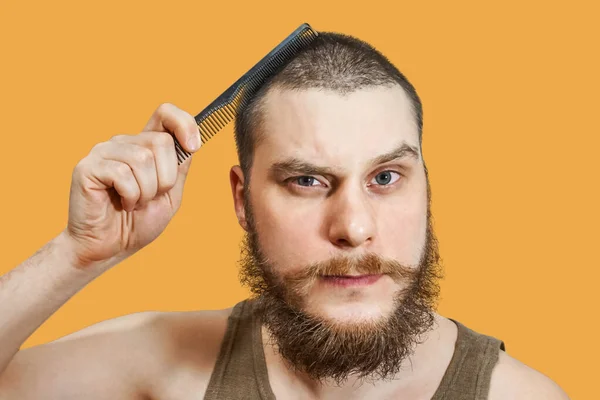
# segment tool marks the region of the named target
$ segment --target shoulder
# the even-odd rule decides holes
[[[152,398],[185,398],[191,393],[204,393],[216,362],[227,327],[228,319],[233,309],[229,308],[221,310],[177,312],[162,313],[154,315],[145,330],[153,339],[153,350],[156,354],[156,367],[149,376],[146,394]]]
[[[500,349],[498,361],[492,373],[489,397],[490,400],[533,400],[539,399],[550,400],[570,400],[567,395],[556,383],[546,376],[512,357]]]
[[[0,389],[3,399],[59,399],[79,397],[83,393],[85,398],[171,398],[188,399],[204,392],[220,349],[221,342],[227,327],[227,321],[231,309],[215,311],[179,312],[141,312],[103,321],[61,338],[41,345],[23,349],[16,354],[0,377]]]
[[[139,392],[150,398],[186,398],[192,393],[204,393],[213,370],[227,326],[227,322],[232,308],[220,310],[165,312],[150,311],[131,314],[98,323],[82,330],[60,339],[56,342],[90,338],[90,345],[101,342],[92,338],[110,337],[111,351],[120,352],[122,357],[129,360],[126,368],[136,371]]]
[[[132,340],[137,342],[141,346],[152,346],[158,354],[162,352],[176,351],[178,347],[183,345],[208,346],[221,339],[226,327],[232,308],[220,310],[171,312],[146,311],[130,314],[99,322],[95,324],[48,343],[55,344],[97,339],[103,337],[110,337],[111,341],[131,343]]]

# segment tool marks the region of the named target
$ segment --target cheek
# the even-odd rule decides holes
[[[426,240],[427,212],[426,202],[416,198],[405,203],[401,206],[394,204],[388,204],[381,207],[381,211],[378,222],[379,230],[379,240],[382,250],[385,250],[385,254],[390,257],[412,265],[418,264]],[[391,214],[395,217],[390,218]]]
[[[316,260],[322,259],[317,252],[320,247],[317,242],[319,237],[319,228],[322,218],[317,210],[306,210],[296,207],[290,207],[289,203],[277,201],[275,196],[270,196],[265,190],[255,203],[254,211],[261,248],[273,265],[277,266],[280,272],[292,272],[307,265]]]

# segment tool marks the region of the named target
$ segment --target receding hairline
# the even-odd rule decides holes
[[[404,74],[382,53],[370,44],[353,36],[332,32],[320,32],[318,38],[297,54],[263,83],[257,92],[251,96],[245,107],[236,114],[234,131],[237,150],[241,167],[245,173],[249,172],[253,163],[255,147],[263,140],[263,124],[266,96],[275,88],[282,88],[288,90],[327,90],[342,96],[364,89],[386,86],[400,86],[408,97],[414,121],[417,127],[419,147],[422,145],[423,109],[421,100],[414,87]]]
[[[253,121],[252,133],[253,137],[254,151],[259,146],[264,138],[265,127],[264,126],[264,119],[267,109],[267,101],[272,98],[274,93],[293,92],[301,92],[316,91],[339,96],[343,98],[348,97],[358,92],[382,89],[394,90],[397,89],[401,91],[411,112],[414,124],[417,132],[419,128],[417,120],[417,116],[414,104],[409,95],[403,87],[396,82],[387,82],[387,83],[368,85],[363,86],[349,90],[339,90],[336,88],[331,88],[307,85],[300,87],[290,87],[284,84],[274,84],[269,86],[266,91],[256,98],[256,101],[251,110],[251,117]]]

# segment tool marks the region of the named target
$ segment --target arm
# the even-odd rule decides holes
[[[0,400],[35,400],[42,399],[53,400],[90,399],[97,400],[130,399],[146,399],[147,392],[152,383],[158,381],[165,368],[164,338],[156,331],[160,319],[158,313],[146,312],[121,317],[94,325],[50,343],[19,351],[11,361],[0,379]]]
[[[0,344],[0,376],[26,339],[48,318],[69,299],[82,288],[99,274],[91,269],[77,269],[74,265],[71,248],[67,236],[61,233],[19,266],[0,278]]]
[[[198,128],[192,116],[168,104],[157,109],[140,135],[117,135],[109,141],[95,145],[90,154],[79,162],[73,172],[69,204],[69,222],[64,230],[24,263],[0,278],[0,399],[55,399],[84,398],[89,399],[124,398],[137,383],[138,372],[132,365],[150,365],[140,348],[146,349],[156,335],[148,327],[153,325],[152,318],[128,317],[114,322],[112,332],[101,333],[102,329],[92,328],[70,338],[19,352],[19,348],[30,335],[71,297],[99,275],[141,249],[160,235],[180,207],[185,180],[192,158],[178,165],[172,136],[185,144],[194,138],[200,143]],[[110,392],[110,396],[97,391],[101,386]],[[196,150],[186,144],[186,150],[192,152]]]

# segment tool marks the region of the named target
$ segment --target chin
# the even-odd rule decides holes
[[[367,285],[340,286],[337,282],[333,283],[322,279],[313,286],[305,299],[303,308],[306,313],[335,325],[376,324],[386,321],[394,312],[396,305],[396,298],[400,288],[389,276],[383,276],[374,283]]]
[[[323,297],[317,296],[306,303],[305,312],[329,324],[336,326],[346,326],[377,325],[385,323],[395,310],[395,303],[393,293],[391,293],[383,298],[364,298],[364,296],[352,296],[340,298],[333,295]]]

